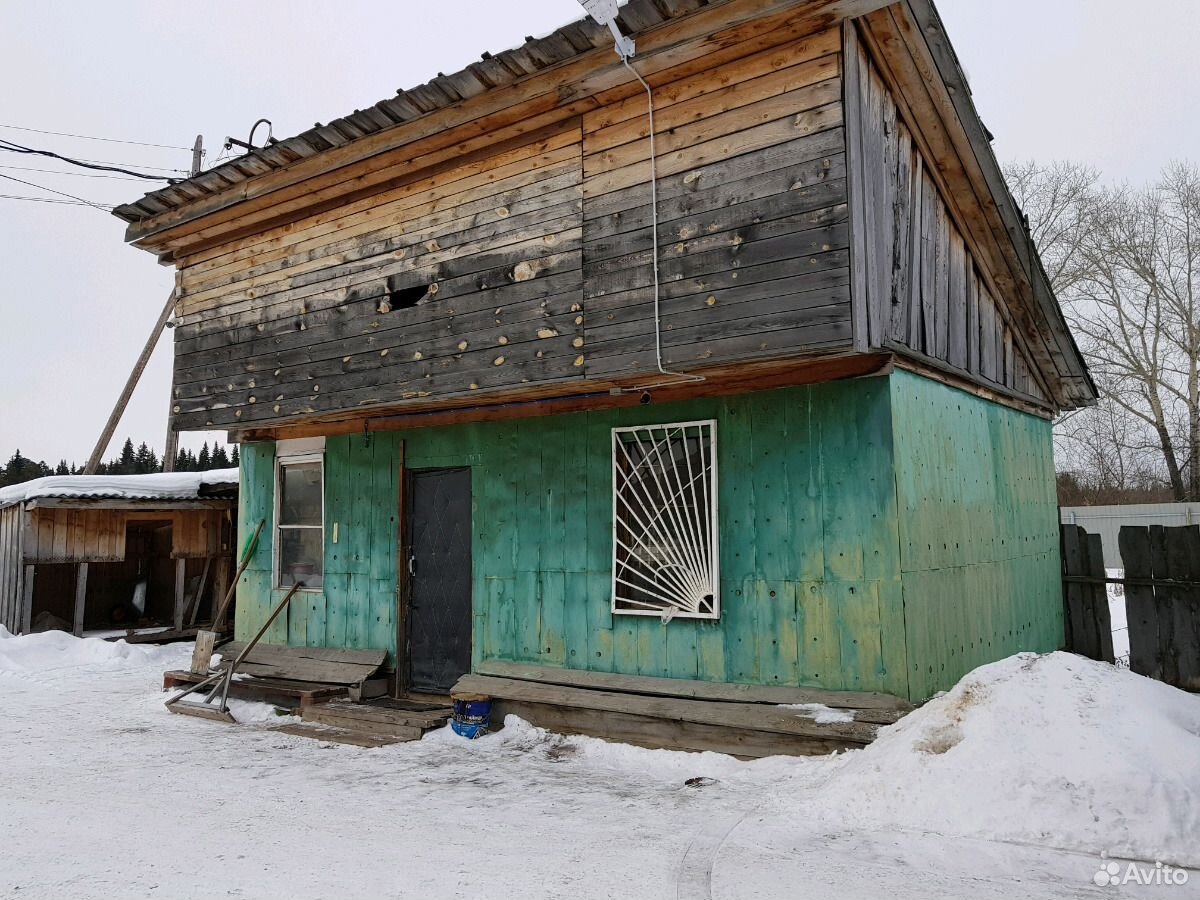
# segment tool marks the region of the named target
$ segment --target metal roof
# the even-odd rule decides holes
[[[0,508],[40,499],[175,501],[231,497],[236,495],[239,482],[239,469],[232,468],[198,472],[92,476],[78,475],[48,476],[0,489]]]
[[[398,91],[396,95],[324,125],[319,123],[303,133],[256,150],[171,185],[146,194],[141,200],[115,207],[112,214],[129,223],[138,222],[226,190],[246,180],[355,141],[537,73],[601,47],[611,47],[612,38],[607,29],[587,18],[569,24],[541,38],[529,38],[521,46],[495,54],[484,53],[480,60],[453,74],[442,74],[417,87]],[[635,34],[674,18],[678,18],[719,0],[630,0],[621,10],[617,22],[625,34]]]

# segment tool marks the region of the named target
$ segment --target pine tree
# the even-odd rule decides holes
[[[239,467],[240,463],[240,456],[238,444],[233,445],[233,446],[230,458],[230,463],[232,467]]]
[[[118,461],[116,471],[122,474],[133,474],[137,472],[137,458],[131,438],[127,438],[124,444]]]
[[[212,467],[211,462],[211,454],[207,440],[203,445],[201,450],[197,458],[197,471],[207,471]]]
[[[137,449],[135,457],[135,469],[137,473],[142,474],[154,472],[158,470],[158,460],[156,455],[148,446],[145,442],[142,442]]]
[[[226,449],[223,445],[216,445],[213,451],[211,467],[214,469],[222,469],[229,468],[230,462]]]
[[[22,455],[18,449],[0,471],[0,486],[4,486],[22,483],[37,478],[52,474],[52,470],[43,462],[37,462]]]
[[[57,465],[54,471],[54,475],[68,475],[72,473],[65,459],[62,459]]]

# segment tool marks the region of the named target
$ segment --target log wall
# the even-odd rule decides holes
[[[397,165],[389,190],[331,205],[302,219],[203,250],[179,262],[174,411],[179,429],[259,426],[400,405],[533,390],[562,393],[656,372],[647,98],[641,93],[611,102],[532,137],[480,150],[415,173]],[[834,28],[767,46],[701,70],[692,62],[655,76],[662,331],[666,365],[695,368],[728,362],[829,352],[850,347],[849,238],[839,30]]]
[[[853,268],[858,347],[892,349],[952,371],[982,385],[1045,404],[1048,394],[1013,322],[1006,301],[970,246],[921,144],[919,134],[900,108],[870,55],[858,41],[853,23],[846,26],[846,96],[849,152],[852,172]]]

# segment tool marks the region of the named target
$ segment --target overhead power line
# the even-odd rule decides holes
[[[0,124],[0,128],[4,128],[34,133],[91,140],[95,141],[165,149],[191,151],[192,147],[185,147],[130,140],[109,138],[39,129],[29,127],[4,124]]]
[[[169,172],[185,176],[189,174],[188,170],[176,168],[146,165],[138,163],[118,162],[107,160],[78,157],[78,162],[93,163],[106,166],[129,167],[153,171]]]
[[[76,172],[17,166],[5,165],[0,165],[0,169],[4,169],[12,171],[22,171],[71,176],[72,177],[85,177],[97,179],[104,179],[119,180],[129,182],[139,182],[140,179],[125,176],[115,175],[96,174],[84,172]]]
[[[21,195],[0,194],[0,199],[25,201],[64,205],[87,206],[92,206],[101,208],[107,211],[112,210],[110,206],[83,201],[79,201],[44,197],[33,197]]]
[[[164,175],[154,175],[115,166],[109,166],[89,163],[46,150],[31,148],[0,138],[0,149],[18,153],[38,155],[56,159],[85,168],[106,171],[116,172],[147,180],[173,182],[177,180]]]
[[[75,195],[60,191],[8,175],[0,173],[0,178],[6,179],[12,181],[41,190],[65,197],[83,204],[94,207],[106,212],[110,211],[112,207],[96,203]]]

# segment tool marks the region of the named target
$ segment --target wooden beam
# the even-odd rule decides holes
[[[886,374],[891,371],[891,352],[741,364],[696,372],[705,375],[706,381],[644,392],[616,383],[560,384],[557,394],[525,391],[495,396],[490,403],[448,408],[444,405],[415,405],[409,408],[390,408],[352,417],[332,417],[270,427],[228,431],[229,443],[279,440],[289,438],[338,435],[439,426],[469,422],[502,421],[561,413],[621,408],[646,404],[645,396],[648,392],[652,403],[666,403],[703,397],[730,396],[748,392]],[[563,393],[588,387],[592,393]]]
[[[94,475],[97,469],[120,420],[175,306],[176,293],[173,288],[150,334],[103,429],[99,438],[85,467],[84,474]]]
[[[187,559],[183,557],[178,557],[175,562],[174,612],[173,620],[175,629],[179,630],[183,629],[183,620],[185,611],[186,575],[186,569]]]
[[[77,573],[75,591],[73,634],[77,637],[81,637],[83,633],[86,602],[87,585],[89,564],[85,562],[80,562],[77,567]]]
[[[36,568],[35,564],[29,564],[24,567],[24,573],[22,593],[23,597],[22,604],[20,632],[24,634],[30,633],[32,616],[32,609]]]

